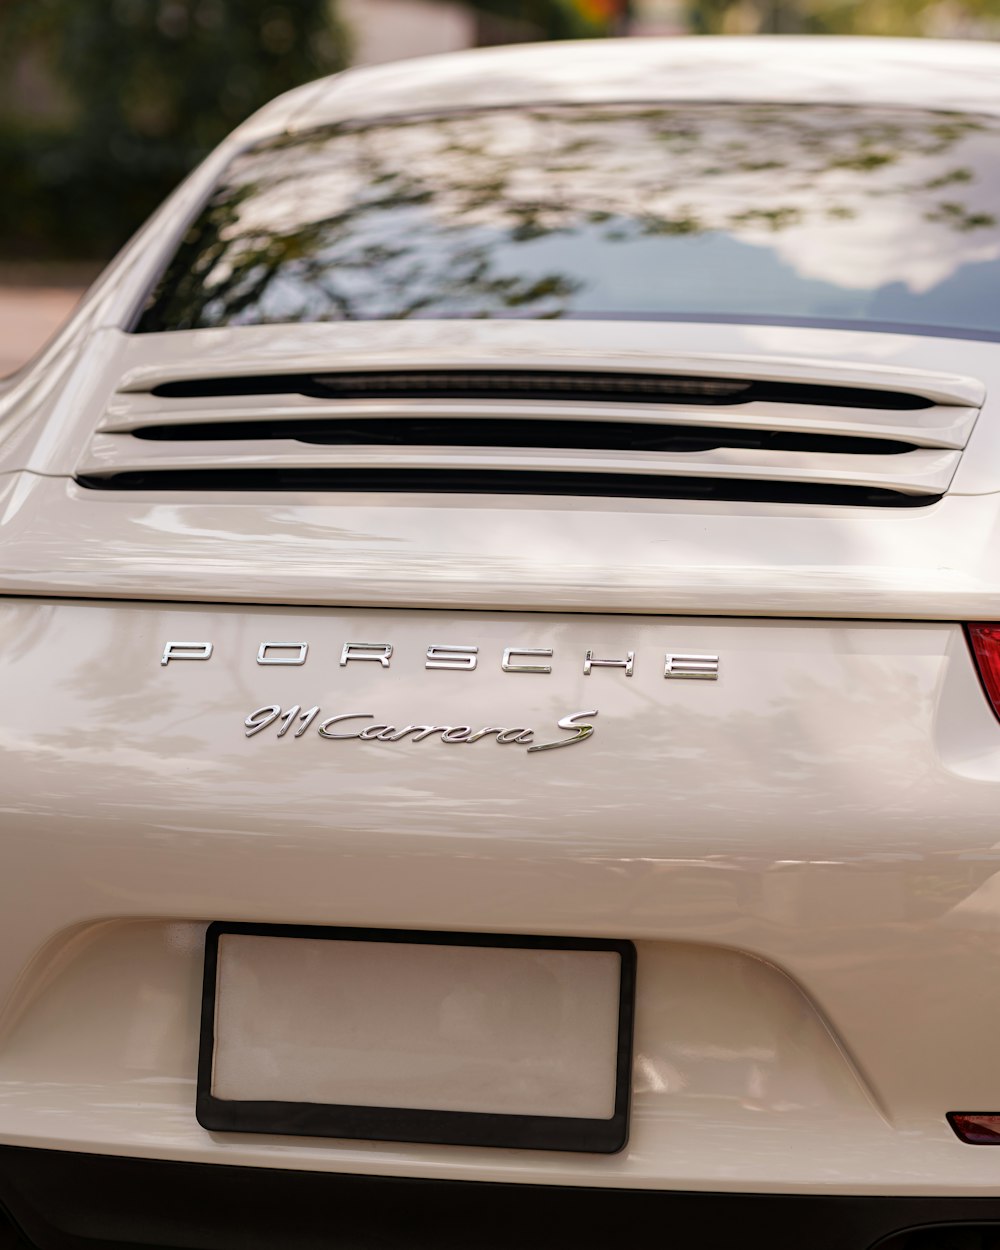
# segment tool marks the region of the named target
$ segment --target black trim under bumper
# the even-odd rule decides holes
[[[664,1250],[868,1250],[891,1233],[931,1225],[1000,1223],[1000,1198],[962,1198],[728,1194],[561,1187],[348,1175],[137,1159],[0,1146],[0,1201],[31,1246],[40,1250],[294,1250],[493,1250]],[[0,1215],[0,1248],[20,1242],[6,1240]]]

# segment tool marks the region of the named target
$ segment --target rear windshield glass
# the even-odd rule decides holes
[[[139,331],[273,323],[420,318],[687,318],[933,330],[1000,338],[1000,119],[954,113],[830,106],[687,105],[502,109],[332,128],[266,142],[238,155],[191,228],[140,317]]]

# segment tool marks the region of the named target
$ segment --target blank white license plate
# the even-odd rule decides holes
[[[629,942],[218,923],[208,932],[197,1109],[199,1122],[213,1130],[609,1152],[621,1149],[627,1137],[635,958]]]

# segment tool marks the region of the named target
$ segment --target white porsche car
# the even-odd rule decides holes
[[[283,96],[244,125],[192,175],[114,262],[55,342],[0,390],[0,1217],[0,1245],[47,1250],[583,1250],[662,1245],[700,1250],[986,1250],[1000,1239],[1000,906],[1000,390],[1000,46],[788,38],[605,42],[485,51],[346,73]]]

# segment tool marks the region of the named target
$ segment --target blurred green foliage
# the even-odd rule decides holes
[[[343,68],[349,61],[350,38],[335,18],[335,0],[0,0],[0,172],[5,194],[0,199],[0,259],[104,259],[110,256],[191,168],[238,123],[271,98],[306,81]],[[471,0],[497,38],[573,38],[609,33],[627,0]]]
[[[5,194],[0,199],[0,257],[105,257],[111,254],[208,150],[260,105],[285,90],[343,67],[347,60],[347,40],[332,18],[330,0],[0,0],[0,81],[7,85],[0,100],[0,164]],[[25,101],[25,80],[45,97],[42,109]]]
[[[1000,0],[687,0],[687,15],[692,31],[699,34],[744,34],[767,33],[870,35],[878,36],[923,37],[1000,38]]]
[[[522,30],[526,37],[537,39],[571,39],[604,36],[613,33],[628,9],[628,0],[471,0],[471,5],[482,13],[499,18],[515,39]]]

